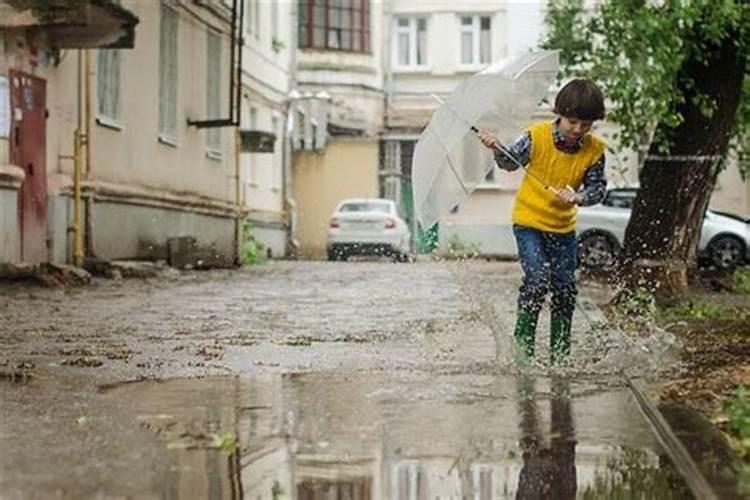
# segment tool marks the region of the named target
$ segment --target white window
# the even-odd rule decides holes
[[[395,22],[395,40],[394,53],[395,66],[403,68],[414,67],[421,67],[427,65],[427,22],[426,18],[418,17],[406,17],[398,16]]]
[[[248,34],[252,34],[258,40],[260,36],[260,6],[261,2],[258,0],[245,0],[245,12],[246,16],[245,21],[245,29]]]
[[[161,9],[160,30],[159,75],[159,130],[160,138],[173,143],[176,139],[177,117],[177,74],[178,52],[177,48],[178,30],[178,16],[176,12],[162,3]]]
[[[257,166],[257,157],[253,154],[251,154],[250,157],[251,158],[249,168],[249,178],[251,186],[257,186],[258,177]],[[252,106],[249,109],[249,126],[250,130],[257,131],[258,129],[258,109]]]
[[[273,43],[278,43],[279,39],[279,0],[271,0],[270,6],[271,8],[271,27],[272,33],[271,40],[272,48],[274,47]]]
[[[97,118],[103,119],[107,121],[115,122],[119,115],[120,71],[120,65],[121,51],[112,49],[103,49],[98,51],[97,70]]]
[[[491,60],[491,16],[484,16],[475,15],[473,16],[460,16],[460,63],[463,65],[469,65],[488,64]]]
[[[273,172],[272,189],[280,189],[281,185],[281,156],[279,153],[280,149],[279,145],[280,141],[279,117],[273,116],[271,120],[271,131],[276,137],[276,144],[273,155]]]
[[[206,69],[207,73],[206,90],[206,119],[211,120],[220,118],[221,96],[221,77],[222,73],[221,62],[221,39],[219,34],[208,30],[207,37],[207,62]],[[216,154],[220,154],[222,149],[221,138],[221,133],[222,129],[217,127],[206,128],[206,145],[209,152]]]

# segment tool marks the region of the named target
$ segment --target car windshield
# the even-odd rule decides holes
[[[386,202],[349,202],[342,205],[339,210],[341,212],[373,212],[390,213],[390,204]]]

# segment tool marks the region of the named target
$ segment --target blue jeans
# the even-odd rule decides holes
[[[518,306],[536,315],[541,308],[547,293],[551,290],[551,313],[561,315],[569,320],[572,316],[575,306],[577,292],[575,280],[575,272],[577,261],[577,244],[575,232],[571,232],[562,234],[542,231],[522,226],[514,225],[513,229],[524,274],[518,297]]]

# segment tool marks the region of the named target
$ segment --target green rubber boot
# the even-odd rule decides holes
[[[570,353],[571,338],[571,319],[564,315],[553,313],[551,317],[550,332],[550,352],[552,364],[556,364],[562,362],[567,359]]]
[[[514,341],[517,361],[527,364],[533,359],[535,347],[535,338],[538,316],[524,308],[519,308],[517,315],[517,319],[514,334]]]

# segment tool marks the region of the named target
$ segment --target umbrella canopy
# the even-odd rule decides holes
[[[512,142],[529,125],[532,115],[552,84],[559,68],[559,51],[537,51],[500,61],[463,81],[436,111],[420,137],[414,152],[412,176],[415,214],[423,229],[427,229],[467,197],[486,177],[493,165],[494,157],[492,152],[481,144],[475,133],[477,128],[491,131],[504,145]]]

